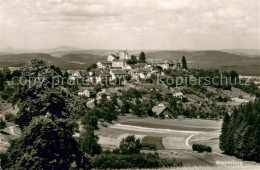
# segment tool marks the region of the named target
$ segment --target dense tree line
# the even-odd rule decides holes
[[[239,158],[260,162],[260,101],[256,100],[255,102],[251,102],[245,105],[241,105],[238,109],[235,109],[231,115],[226,114],[223,121],[221,133],[220,138],[220,149],[224,151],[224,152],[228,154],[237,156]]]

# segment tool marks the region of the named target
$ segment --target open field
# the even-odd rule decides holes
[[[193,119],[167,119],[143,118],[128,115],[126,116],[120,116],[118,121],[114,122],[114,124],[108,124],[107,128],[100,126],[100,129],[95,132],[99,137],[99,143],[106,149],[113,149],[119,146],[120,140],[127,135],[134,135],[144,143],[162,145],[159,150],[155,151],[145,150],[142,152],[157,152],[161,157],[168,158],[175,158],[183,162],[184,166],[216,166],[216,161],[230,161],[243,162],[243,165],[260,165],[254,162],[243,161],[234,157],[223,154],[219,147],[219,138],[222,121]],[[212,153],[199,153],[192,151],[192,143],[205,144],[212,147]]]
[[[217,130],[221,127],[222,121],[212,120],[192,119],[159,119],[148,117],[146,118],[130,118],[124,121],[120,122],[120,124],[127,125],[134,125],[144,127],[154,128],[165,129],[179,130],[190,131],[208,131]]]

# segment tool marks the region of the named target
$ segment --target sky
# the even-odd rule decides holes
[[[260,5],[259,0],[0,0],[0,48],[40,49],[51,48],[64,45],[87,49],[148,49],[152,50],[163,49],[175,50],[184,49],[191,49],[195,50],[206,49],[226,49],[241,48],[260,49],[259,24],[259,11]]]

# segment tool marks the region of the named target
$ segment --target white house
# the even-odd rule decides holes
[[[129,65],[127,64],[121,69],[127,70],[131,70],[133,68]]]
[[[148,62],[149,63],[152,65],[157,65],[163,68],[164,69],[170,69],[168,68],[174,69],[176,68],[178,63],[174,60],[170,60],[156,59],[151,59],[147,60]]]
[[[128,75],[126,71],[124,70],[110,70],[111,79],[114,80],[117,78],[126,78],[124,77]]]
[[[152,110],[157,116],[163,115],[167,118],[171,117],[172,111],[172,110],[168,108],[170,107],[165,106],[165,105],[161,103],[158,105],[153,107]]]
[[[109,81],[111,76],[110,77],[110,73],[106,70],[100,70],[96,72],[95,71],[96,77],[95,76],[96,80],[96,83],[101,83],[103,78],[105,81]]]
[[[107,61],[111,62],[115,59],[119,59],[119,57],[114,54],[110,54],[107,58]]]
[[[75,70],[69,70],[68,73],[72,74],[69,76],[69,80],[73,80],[73,81],[78,78],[82,78],[82,76],[79,71]]]
[[[130,70],[130,73],[133,79],[137,79],[141,78],[142,79],[149,78],[151,75],[151,70],[147,68],[135,68],[137,69]]]
[[[183,97],[183,93],[181,92],[177,92],[172,95],[177,98],[182,98]]]
[[[106,67],[100,62],[100,61],[96,63],[98,64],[96,64],[99,69],[104,69]]]
[[[94,89],[93,88],[89,88],[83,87],[79,89],[78,94],[79,96],[92,97],[90,96],[94,93]]]
[[[90,82],[95,83],[93,82],[97,83],[101,83],[102,81],[102,79],[104,79],[108,81],[109,79],[110,81],[110,76],[111,78],[109,71],[105,70],[96,69],[94,70],[89,71],[89,78]]]
[[[112,61],[112,67],[115,68],[124,68],[126,64],[126,61],[124,60],[116,60],[118,59]]]
[[[97,62],[97,67],[100,69],[110,68],[112,65],[112,63],[110,62],[101,61]]]

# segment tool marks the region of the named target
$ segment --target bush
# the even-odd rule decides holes
[[[111,168],[112,169],[117,169],[136,168],[152,168],[169,167],[180,166],[183,164],[174,160],[160,159],[158,155],[149,153],[150,154],[139,153],[141,154],[122,155],[124,154],[102,154],[95,157],[93,159],[91,164],[92,168],[103,169]]]
[[[205,151],[208,152],[212,152],[212,148],[210,146],[199,144],[193,144],[192,147],[193,151],[199,151],[197,152],[201,153]]]
[[[0,129],[4,129],[6,127],[6,123],[1,117],[0,122]]]
[[[127,137],[122,139],[120,143],[120,147],[121,153],[126,154],[135,154],[140,153],[141,146],[140,141],[140,139],[136,139],[134,135],[129,135],[131,136],[127,136]]]
[[[13,114],[9,113],[5,115],[5,120],[8,122],[14,122],[15,120],[15,116]]]
[[[9,159],[8,158],[8,154],[6,153],[0,153],[0,158],[1,162],[0,167],[2,167],[4,169],[8,167]]]
[[[188,98],[186,97],[182,97],[182,102],[184,103],[188,102]]]

